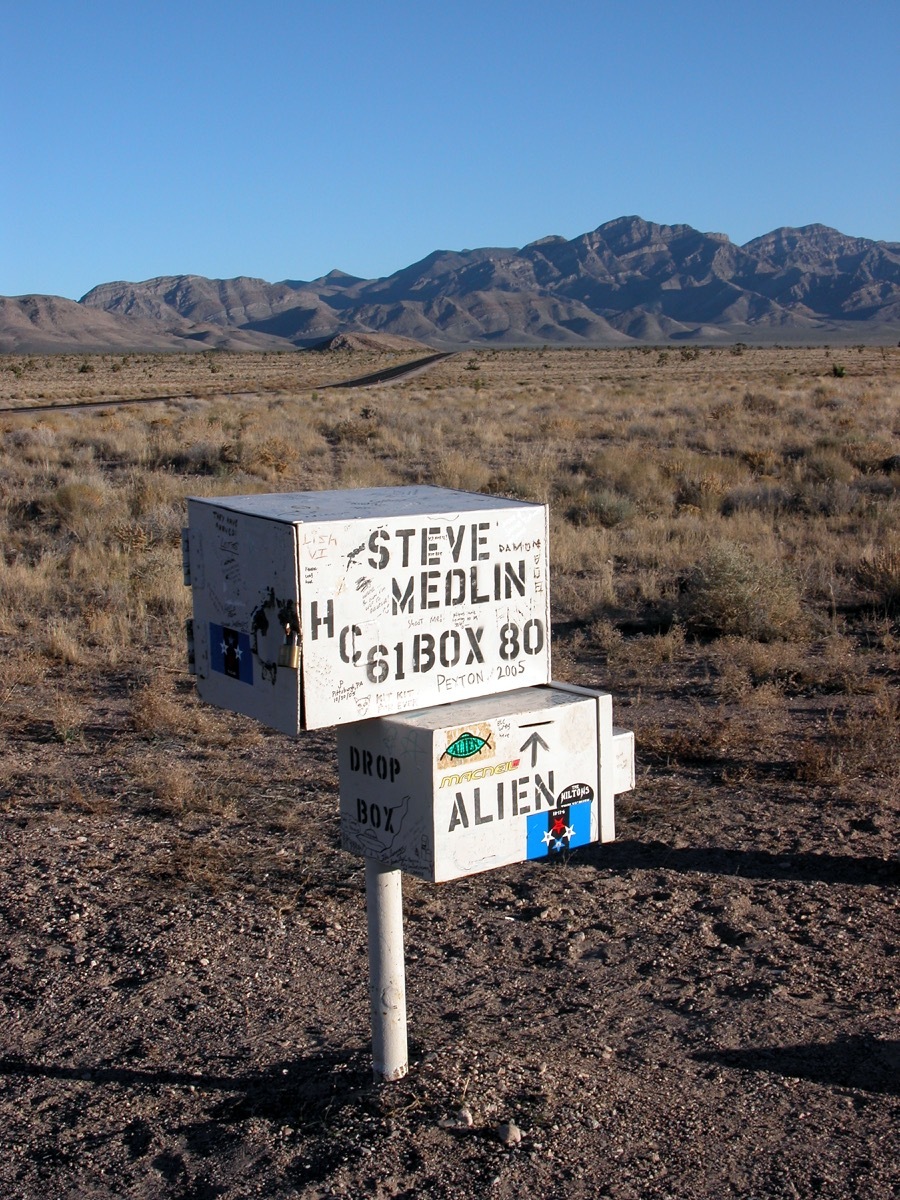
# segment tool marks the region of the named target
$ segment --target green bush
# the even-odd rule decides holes
[[[745,547],[724,541],[710,547],[683,582],[679,614],[689,632],[706,636],[736,635],[766,641],[790,637],[798,628],[801,615],[800,596],[796,583],[782,567],[758,559]]]

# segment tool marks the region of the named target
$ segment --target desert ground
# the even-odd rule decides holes
[[[900,1190],[899,883],[900,875],[900,348],[698,347],[600,350],[471,350],[378,388],[329,387],[414,357],[369,350],[313,354],[0,356],[0,645],[1,824],[0,1194],[8,1200],[67,1197],[179,1200],[443,1198],[889,1200]],[[637,787],[618,801],[616,842],[440,885],[404,879],[410,1073],[378,1087],[371,1076],[363,861],[340,851],[334,731],[287,737],[199,702],[186,666],[180,533],[185,497],[428,482],[549,503],[554,677],[613,692],[617,723],[636,732]]]

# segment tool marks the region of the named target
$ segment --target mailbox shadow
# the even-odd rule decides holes
[[[302,1158],[288,1167],[286,1178],[294,1188],[322,1184],[347,1156],[347,1140],[334,1132],[342,1126],[356,1129],[359,1110],[377,1110],[384,1099],[383,1089],[372,1081],[371,1060],[368,1052],[319,1052],[306,1058],[276,1063],[257,1073],[207,1074],[170,1070],[146,1070],[129,1068],[46,1065],[10,1057],[0,1058],[0,1076],[69,1081],[102,1087],[113,1085],[156,1093],[167,1087],[192,1088],[195,1093],[211,1093],[216,1099],[209,1105],[201,1095],[194,1119],[178,1126],[184,1149],[204,1160],[213,1155],[242,1154],[243,1125],[253,1117],[279,1128],[288,1125],[304,1137]],[[134,1103],[129,1110],[129,1120],[118,1129],[102,1135],[100,1140],[121,1140],[133,1162],[153,1153],[156,1139],[152,1125],[140,1113],[140,1106]],[[188,1171],[183,1152],[166,1148],[147,1161],[170,1184],[184,1185]],[[190,1195],[211,1198],[221,1194],[221,1188],[205,1184],[202,1191],[190,1190]]]
[[[757,879],[881,886],[900,883],[900,862],[869,856],[856,857],[848,855],[809,852],[795,853],[775,853],[766,851],[716,848],[676,848],[661,842],[618,841],[586,847],[579,853],[597,868],[614,871],[634,869],[658,869],[689,873],[712,874]]]
[[[375,1089],[372,1079],[371,1064],[365,1051],[316,1053],[307,1058],[274,1063],[262,1071],[224,1075],[167,1070],[145,1070],[126,1067],[104,1067],[48,1065],[11,1057],[0,1058],[0,1075],[70,1081],[97,1086],[114,1085],[156,1091],[164,1087],[186,1087],[201,1093],[223,1094],[221,1100],[206,1113],[217,1122],[236,1123],[254,1117],[274,1122],[320,1121],[324,1111],[370,1097]]]
[[[865,1034],[842,1037],[832,1042],[779,1047],[762,1047],[698,1052],[693,1056],[697,1061],[713,1062],[725,1067],[764,1072],[808,1080],[817,1083],[889,1095],[900,1095],[900,1040],[881,1040]]]

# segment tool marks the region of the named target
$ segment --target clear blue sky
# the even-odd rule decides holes
[[[385,275],[438,249],[520,245],[553,232],[570,238],[623,214],[726,233],[739,244],[779,226],[821,222],[856,236],[900,241],[900,4],[895,0],[675,0],[639,2],[500,0],[0,0],[0,294],[49,293],[77,298],[98,282],[182,273],[312,279],[335,267],[366,277]]]

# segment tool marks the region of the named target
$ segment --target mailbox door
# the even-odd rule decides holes
[[[295,639],[289,629],[299,630],[299,590],[296,566],[296,533],[292,524],[189,501],[188,557],[193,598],[194,639],[197,691],[204,701],[246,715],[288,734],[296,734],[301,727],[300,673],[283,649]]]

